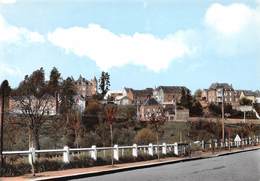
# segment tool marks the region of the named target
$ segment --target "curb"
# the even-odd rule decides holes
[[[142,165],[133,166],[120,168],[111,168],[111,170],[98,171],[83,173],[74,174],[65,176],[48,177],[42,178],[33,179],[33,181],[59,181],[75,179],[79,179],[89,177],[93,177],[122,172],[134,170],[149,168],[160,166],[177,163],[192,161],[207,159],[225,156],[235,154],[252,151],[260,150],[260,148],[251,148],[253,149],[237,150],[239,151],[230,152],[219,154],[208,156],[203,156],[187,158],[176,160],[166,161],[155,163],[150,163]]]

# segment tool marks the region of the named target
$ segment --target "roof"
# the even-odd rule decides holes
[[[160,104],[153,98],[147,98],[147,99],[144,103],[143,105],[147,106],[158,105]]]
[[[211,85],[209,89],[210,90],[215,90],[219,88],[224,88],[226,90],[234,90],[231,84],[230,86],[228,83],[215,83],[211,84]]]
[[[255,92],[256,97],[260,97],[260,91],[258,90],[256,91]]]
[[[189,89],[183,86],[160,86],[156,89],[161,89],[166,93],[181,93],[182,90],[185,89],[183,90],[187,90]]]
[[[242,90],[241,93],[242,91],[244,95],[247,96],[256,96],[256,92],[249,90]]]
[[[148,97],[146,96],[151,96],[153,93],[153,89],[152,88],[148,88],[140,90],[136,90],[131,88],[125,88],[126,92],[130,92],[130,90],[133,94],[133,95],[137,97],[141,96]]]
[[[129,100],[130,99],[126,96],[122,95],[123,96],[118,96],[114,99],[118,100],[127,99]]]

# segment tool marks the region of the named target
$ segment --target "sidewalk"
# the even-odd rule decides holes
[[[244,149],[233,149],[231,152],[227,150],[221,151],[214,154],[210,152],[203,152],[202,154],[196,155],[192,155],[192,157],[176,157],[166,158],[158,160],[154,160],[139,162],[119,164],[117,164],[113,167],[108,165],[106,166],[101,166],[85,168],[75,169],[71,169],[60,171],[53,171],[38,173],[37,172],[36,177],[32,177],[30,174],[18,177],[6,177],[0,178],[0,181],[20,181],[31,180],[35,181],[46,180],[62,180],[60,179],[66,180],[74,178],[78,178],[102,175],[112,173],[120,172],[130,170],[145,168],[162,165],[181,162],[203,159],[221,156],[232,154],[260,149],[260,146],[251,146],[253,147],[248,147]]]

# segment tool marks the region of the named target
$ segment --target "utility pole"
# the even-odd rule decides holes
[[[3,155],[3,148],[4,150],[3,145],[3,132],[4,116],[4,111],[5,113],[4,108],[5,99],[4,101],[5,95],[4,88],[2,89],[2,93],[1,108],[1,120],[0,124],[1,128],[1,142],[0,140],[1,144],[0,151],[1,163],[1,167],[2,169],[4,165],[2,164],[4,164]],[[1,176],[3,176],[3,171],[1,168]]]
[[[0,94],[2,95],[1,100],[1,112],[0,129],[1,132],[0,137],[1,135],[0,142],[1,145],[0,150],[0,160],[1,158],[0,162],[1,166],[0,168],[3,168],[4,166],[4,159],[3,155],[4,145],[4,140],[3,135],[4,137],[3,130],[4,122],[5,110],[5,97],[9,96],[9,94],[11,90],[11,89],[7,80],[4,80],[1,85],[0,88]],[[1,176],[3,176],[3,169],[1,169]],[[7,101],[8,99],[8,98],[6,99]]]
[[[224,143],[224,135],[225,137],[224,130],[224,86],[222,89],[222,140]]]

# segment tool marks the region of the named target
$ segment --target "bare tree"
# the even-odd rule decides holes
[[[156,134],[157,148],[157,156],[159,161],[160,157],[160,151],[159,140],[159,136],[160,132],[164,131],[162,130],[163,126],[165,123],[167,119],[167,117],[165,115],[163,108],[159,108],[158,110],[151,112],[145,116],[148,118],[148,119],[152,129],[154,130]]]
[[[25,77],[24,81],[20,83],[19,87],[13,92],[12,98],[14,102],[13,112],[17,114],[22,114],[26,118],[24,122],[18,124],[21,124],[28,128],[29,134],[29,147],[33,147],[37,149],[41,149],[40,148],[39,136],[42,125],[46,119],[47,115],[55,113],[55,98],[49,94],[47,90],[47,86],[44,77],[44,71],[41,67],[41,69],[37,70],[30,75]]]
[[[109,123],[110,127],[110,135],[111,143],[111,147],[113,147],[113,122],[115,119],[115,118],[117,111],[117,106],[113,104],[108,104],[107,106],[106,104],[105,111],[105,117],[107,122]],[[113,167],[114,164],[114,154],[112,150],[111,157],[111,163]]]

